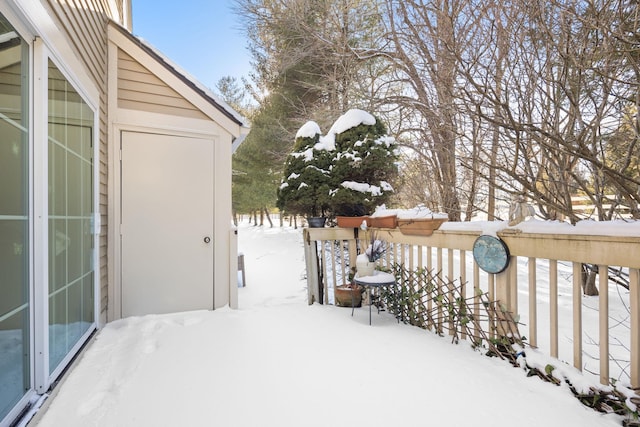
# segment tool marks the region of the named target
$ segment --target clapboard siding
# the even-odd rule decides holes
[[[166,86],[159,86],[155,84],[144,82],[138,82],[131,80],[122,78],[119,82],[119,89],[123,92],[129,91],[138,92],[142,92],[154,95],[162,96],[175,97],[179,95],[174,91],[170,90],[170,88]],[[123,77],[128,74],[133,72],[129,71],[123,71],[121,75]]]
[[[99,157],[96,161],[100,168],[99,197],[99,205],[101,221],[99,256],[101,292],[100,310],[101,318],[105,318],[108,305],[107,232],[107,190],[108,186],[107,137],[107,25],[110,18],[119,22],[124,13],[124,0],[116,0],[116,10],[111,10],[108,0],[47,0],[51,16],[66,35],[69,43],[85,66],[84,70],[99,90],[100,99],[98,108],[99,138]]]
[[[206,115],[138,62],[122,50],[118,48],[118,106],[121,108],[139,110],[149,112],[168,114],[208,120]]]
[[[53,15],[61,24],[60,28],[66,32],[70,43],[79,54],[79,58],[85,63],[90,77],[101,90],[106,87],[107,52],[106,35],[106,28],[109,10],[107,6],[101,2],[89,0],[49,0]]]

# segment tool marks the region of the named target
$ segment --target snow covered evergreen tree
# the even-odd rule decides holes
[[[283,179],[278,191],[277,205],[280,210],[291,214],[304,215],[308,217],[326,216],[329,204],[331,158],[332,154],[318,145],[320,137],[320,127],[314,122],[310,121],[300,128],[296,135],[296,139],[293,152],[288,155],[285,163]]]
[[[387,203],[394,192],[393,184],[398,176],[397,159],[398,161],[397,146],[393,137],[387,136],[387,130],[383,123],[372,115],[361,110],[352,109],[348,111],[335,122],[329,133],[335,135],[335,152],[331,177],[332,186],[331,199],[331,209],[334,215],[358,216],[371,214],[377,206]]]
[[[370,214],[379,205],[386,203],[394,192],[393,184],[398,174],[396,162],[398,158],[395,140],[388,136],[384,124],[370,114],[361,110],[351,109],[337,119],[326,136],[321,136],[319,126],[313,121],[308,122],[297,132],[294,150],[287,158],[282,183],[279,189],[277,206],[285,212],[310,216],[358,216]]]

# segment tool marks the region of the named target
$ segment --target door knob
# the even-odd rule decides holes
[[[211,238],[209,236],[205,236],[207,237],[204,237],[204,243],[208,244],[209,242],[210,244]]]

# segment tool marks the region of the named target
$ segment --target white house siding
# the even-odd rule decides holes
[[[168,114],[206,120],[210,120],[207,116],[177,92],[143,66],[137,61],[121,49],[118,49],[118,107],[155,113]]]

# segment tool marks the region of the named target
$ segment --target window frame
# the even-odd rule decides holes
[[[99,110],[94,102],[89,99],[88,95],[62,60],[59,60],[42,38],[36,37],[33,44],[33,63],[34,67],[33,82],[33,109],[34,113],[33,128],[35,161],[34,168],[34,197],[35,221],[34,246],[35,250],[34,277],[36,284],[33,288],[35,303],[33,307],[34,317],[34,337],[44,337],[35,341],[34,352],[37,355],[34,366],[35,389],[40,394],[46,393],[54,382],[64,371],[71,361],[98,327],[100,292],[100,265],[99,260],[100,238],[99,191],[100,166],[99,149]],[[50,373],[49,364],[49,294],[48,290],[49,278],[49,235],[48,164],[49,160],[48,139],[48,66],[49,60],[53,63],[81,97],[93,113],[93,132],[92,137],[93,159],[93,226],[94,248],[93,255],[94,277],[93,284],[94,294],[93,323],[62,360],[56,369]]]

